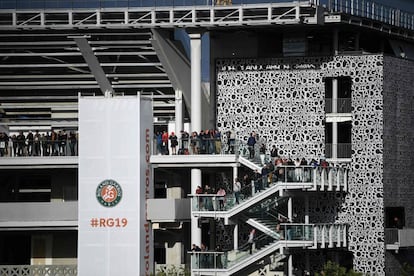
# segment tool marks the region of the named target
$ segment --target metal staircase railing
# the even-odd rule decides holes
[[[247,193],[240,199],[239,204],[235,204],[234,195],[219,196],[215,194],[191,194],[188,196],[192,197],[192,215],[199,217],[211,217],[228,219],[235,215],[252,207],[256,204],[268,198],[279,194],[286,190],[325,191],[347,191],[347,185],[348,170],[344,168],[330,167],[325,168],[308,166],[280,166],[276,168],[279,172],[278,182],[274,182],[270,187],[261,187],[265,189],[255,193],[253,183],[251,187],[251,193]]]
[[[346,247],[347,243],[346,239],[347,225],[343,224],[296,224],[288,223],[286,224],[281,224],[281,233],[280,238],[275,238],[274,235],[270,235],[263,233],[257,237],[251,254],[249,254],[246,244],[242,246],[236,251],[219,252],[215,251],[189,252],[191,255],[192,273],[195,275],[199,274],[206,275],[232,275],[244,269],[248,266],[284,248],[303,247],[323,248],[328,247]],[[284,255],[277,253],[279,260],[283,259]]]

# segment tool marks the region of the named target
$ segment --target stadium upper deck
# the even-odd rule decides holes
[[[25,0],[1,0],[0,5],[0,29],[16,28],[56,27],[60,28],[92,25],[96,26],[121,25],[126,27],[212,27],[250,25],[261,25],[295,23],[321,23],[316,21],[305,19],[315,16],[316,6],[328,12],[330,18],[323,20],[324,23],[335,23],[342,22],[367,26],[387,32],[412,38],[412,34],[400,30],[414,31],[414,14],[402,10],[398,7],[391,7],[372,1],[344,0],[311,0],[299,1],[277,0],[158,0],[154,1],[146,0]]]

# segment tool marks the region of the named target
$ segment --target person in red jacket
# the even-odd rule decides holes
[[[167,132],[167,131],[164,130],[162,136],[162,153],[163,155],[167,155],[169,154],[168,151],[168,144],[169,136]]]

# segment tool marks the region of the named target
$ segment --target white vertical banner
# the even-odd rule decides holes
[[[153,241],[151,225],[146,219],[147,210],[146,199],[153,196],[152,177],[152,170],[150,164],[150,147],[152,139],[152,105],[150,100],[143,97],[131,96],[122,97],[79,97],[79,195],[78,200],[79,212],[78,219],[79,223],[78,236],[78,276],[98,275],[103,276],[150,275],[153,271]]]

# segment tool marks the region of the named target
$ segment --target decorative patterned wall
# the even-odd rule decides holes
[[[302,58],[268,59],[232,59],[218,60],[216,65],[217,81],[217,127],[222,133],[233,128],[238,138],[246,141],[250,132],[255,131],[267,141],[268,148],[274,143],[278,148],[280,156],[303,157],[309,160],[324,155],[324,121],[325,117],[324,106],[325,89],[323,77],[350,76],[352,81],[352,167],[349,177],[349,192],[340,208],[329,206],[338,200],[328,201],[326,207],[314,208],[314,213],[311,217],[323,219],[335,217],[337,221],[349,223],[349,249],[354,255],[354,268],[358,271],[374,275],[384,275],[384,256],[383,181],[382,176],[383,160],[382,156],[383,150],[383,118],[382,111],[383,55],[363,55],[359,56],[345,56]]]

